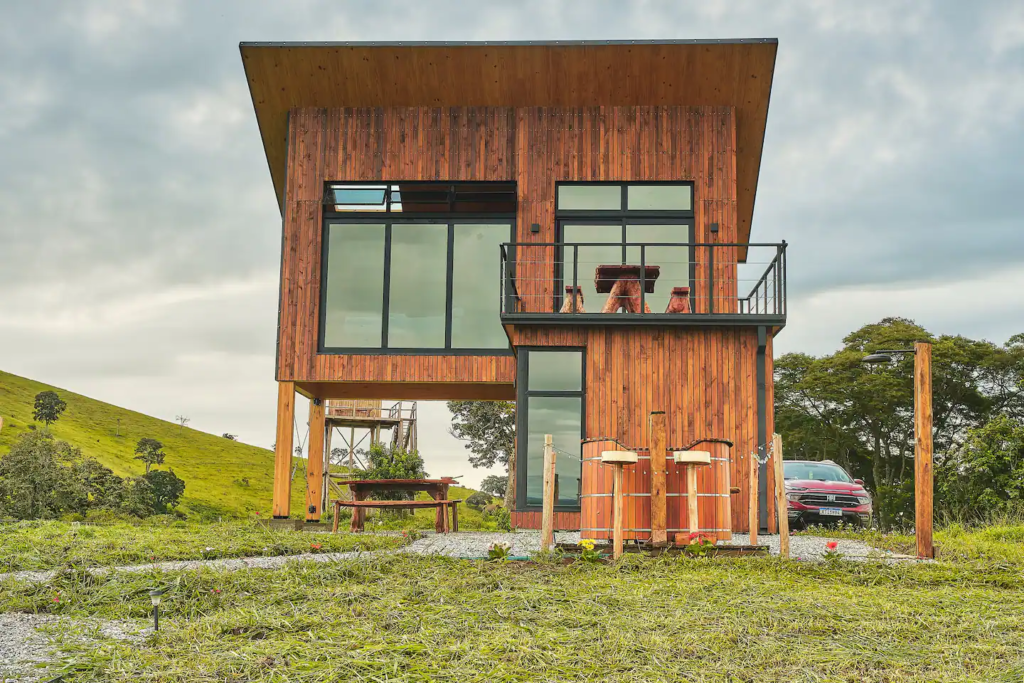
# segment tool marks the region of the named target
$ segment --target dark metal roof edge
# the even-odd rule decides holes
[[[548,41],[282,41],[240,41],[239,48],[257,48],[270,47],[292,48],[313,47],[350,47],[354,48],[375,47],[486,47],[527,46],[566,47],[652,45],[715,45],[778,44],[778,38],[749,38],[745,39],[655,39],[633,40],[570,40]]]

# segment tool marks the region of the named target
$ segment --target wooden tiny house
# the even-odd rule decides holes
[[[702,529],[722,537],[748,528],[749,460],[772,435],[772,339],[786,323],[786,245],[751,241],[753,210],[777,44],[776,40],[454,44],[241,44],[242,57],[283,221],[277,376],[280,386],[274,515],[288,516],[294,391],[313,399],[310,433],[323,426],[323,399],[422,399],[517,400],[516,524],[538,528],[544,434],[554,434],[557,480],[556,525],[604,539],[610,474],[591,458],[591,444],[606,438],[640,452],[641,461],[623,473],[629,509],[627,539],[651,537],[651,504],[666,506],[668,534],[688,529],[681,471],[670,463],[652,501],[649,416],[664,411],[668,453],[705,438],[714,462],[699,478]],[[760,524],[773,527],[774,504],[768,476],[760,476]],[[311,457],[307,519],[319,520],[321,495]]]

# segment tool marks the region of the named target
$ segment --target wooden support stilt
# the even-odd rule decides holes
[[[306,496],[306,502],[305,521],[310,522],[320,522],[322,513],[324,450],[325,426],[325,416],[323,400],[315,398],[309,401],[309,437],[307,457]]]
[[[552,442],[553,436],[547,433],[544,444],[543,476],[542,522],[541,529],[541,551],[551,551],[554,547],[553,524],[553,510],[555,503],[555,453]]]
[[[294,412],[294,403],[295,391],[293,382],[281,381],[278,385],[277,427],[276,431],[274,480],[272,514],[274,518],[287,518],[290,513],[291,485],[293,448]]]
[[[932,435],[933,423],[932,394],[931,343],[918,341],[915,345],[915,366],[914,370],[915,388],[915,529],[918,556],[922,558],[934,558],[933,533],[933,466]]]
[[[665,412],[651,412],[649,417],[650,439],[651,497],[651,542],[654,547],[663,547],[668,545],[667,528],[667,494],[666,480],[667,476],[666,421]],[[618,473],[621,477],[621,467]]]
[[[771,458],[773,462],[776,509],[780,539],[780,558],[789,559],[788,503],[785,491],[782,442],[780,434],[774,434]]]
[[[623,553],[624,533],[624,517],[623,466],[620,462],[613,466],[613,559],[619,559]]]
[[[330,477],[331,455],[332,439],[334,428],[325,422],[325,438],[323,476],[321,503],[321,510],[325,513],[327,512],[329,503],[329,487]]]
[[[758,487],[759,483],[758,479],[759,465],[756,453],[750,454],[749,475],[749,486],[748,509],[749,531],[749,544],[753,546],[757,545],[759,524],[758,509]]]

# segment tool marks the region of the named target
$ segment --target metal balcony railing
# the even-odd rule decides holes
[[[754,322],[783,325],[786,317],[786,243],[594,243],[590,242],[540,243],[514,242],[501,245],[501,315],[507,321],[598,322],[657,321]]]

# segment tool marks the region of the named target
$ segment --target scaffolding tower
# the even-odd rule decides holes
[[[392,449],[397,448],[409,451],[417,450],[417,403],[413,401],[386,402],[379,399],[358,399],[354,400],[325,400],[324,479],[322,509],[326,510],[331,487],[338,497],[348,497],[348,488],[342,489],[331,481],[332,476],[336,478],[349,476],[358,469],[367,469],[367,465],[356,451],[365,444],[366,449],[386,441]],[[336,431],[343,447],[338,457],[332,455],[332,441]],[[332,475],[331,470],[346,466],[348,474],[344,475],[337,473]]]

